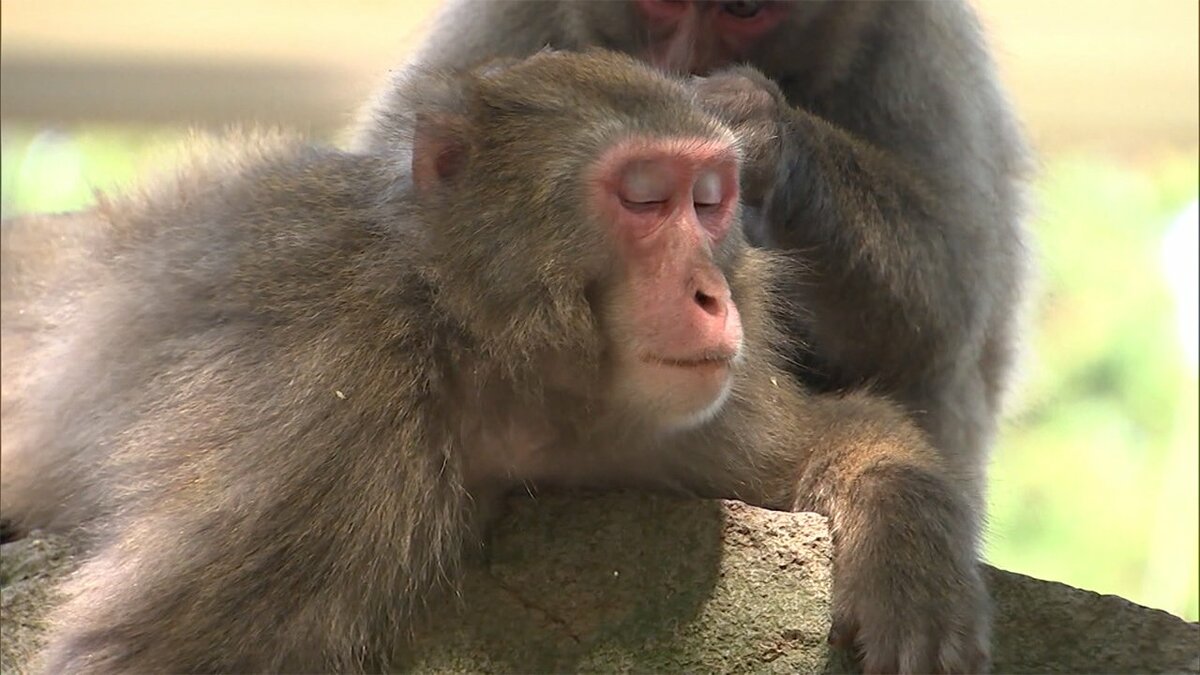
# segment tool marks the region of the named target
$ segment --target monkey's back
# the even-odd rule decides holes
[[[429,301],[416,268],[425,241],[396,185],[403,179],[379,159],[274,138],[255,143],[239,138],[240,153],[208,153],[141,193],[104,202],[88,222],[73,225],[88,235],[63,239],[57,229],[5,238],[5,261],[32,270],[19,279],[5,280],[5,335],[32,325],[20,353],[6,348],[5,362],[21,360],[22,369],[5,369],[4,515],[28,526],[69,527],[111,512],[150,492],[160,494],[195,481],[231,462],[253,474],[256,430],[268,426],[295,430],[295,437],[331,431],[346,421],[325,406],[364,394],[365,383],[380,384],[389,349],[420,354],[428,321],[414,321],[412,311]],[[22,322],[9,308],[8,296],[19,297]],[[422,379],[418,373],[392,373],[408,382]],[[33,253],[56,263],[52,266],[29,258]],[[296,456],[297,466],[321,460]]]

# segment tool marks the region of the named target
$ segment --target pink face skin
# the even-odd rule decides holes
[[[785,2],[720,2],[685,0],[635,0],[635,5],[653,38],[646,60],[662,70],[703,75],[715,68],[742,60],[752,45],[783,22],[788,12]]]
[[[730,230],[738,197],[737,160],[733,145],[722,141],[686,138],[629,139],[610,148],[598,161],[590,177],[593,209],[610,228],[626,273],[613,303],[611,321],[618,362],[618,395],[671,428],[694,426],[715,414],[728,395],[732,368],[742,349],[742,323],[725,278],[711,254]]]

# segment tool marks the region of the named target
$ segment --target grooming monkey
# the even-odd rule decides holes
[[[880,646],[867,667],[883,670],[975,670],[987,657],[977,629],[985,599],[972,555],[956,542],[972,537],[972,509],[953,472],[899,409],[874,396],[809,396],[783,374],[770,304],[781,261],[746,244],[739,224],[739,140],[724,123],[694,104],[695,91],[626,56],[545,52],[525,61],[488,66],[467,74],[414,74],[405,87],[409,152],[349,153],[285,141],[265,142],[239,158],[194,167],[154,192],[101,205],[106,230],[85,278],[63,284],[79,293],[74,312],[39,353],[37,385],[18,411],[28,431],[3,453],[4,514],[28,525],[83,523],[92,537],[92,553],[72,580],[45,657],[47,672],[350,671],[384,668],[424,601],[446,584],[489,503],[515,486],[637,486],[740,499],[772,508],[814,510],[831,515],[835,532],[840,609]]]
[[[1023,188],[1030,166],[1023,136],[1001,88],[972,8],[962,0],[704,2],[661,0],[583,1],[447,0],[412,61],[419,66],[463,66],[496,56],[521,57],[546,47],[575,50],[593,46],[626,52],[669,73],[711,75],[744,63],[762,72],[734,71],[738,86],[719,76],[710,78],[699,101],[757,141],[756,175],[746,177],[744,200],[750,205],[743,226],[751,244],[790,252],[808,271],[781,291],[805,312],[785,318],[788,369],[811,391],[833,393],[866,389],[894,400],[926,432],[973,507],[971,534],[952,543],[958,556],[976,552],[983,519],[986,463],[1014,363],[1028,257]],[[362,121],[355,141],[366,148],[394,145],[390,93],[387,88]],[[843,644],[855,641],[867,655],[895,652],[894,646],[854,632],[851,620],[834,635]],[[986,620],[961,629],[987,631]]]

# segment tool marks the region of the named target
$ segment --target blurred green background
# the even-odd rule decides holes
[[[1033,224],[1041,270],[1029,328],[1029,355],[993,463],[987,559],[1000,567],[1124,597],[1195,620],[1198,616],[1200,408],[1197,325],[1198,173],[1195,3],[1163,2],[1127,3],[1129,16],[1085,11],[1082,2],[978,2],[992,31],[1003,71],[1042,154]],[[82,208],[93,201],[93,190],[119,190],[134,184],[138,176],[168,166],[189,125],[216,126],[242,119],[289,124],[332,139],[377,77],[403,53],[402,34],[420,29],[430,3],[381,2],[287,4],[274,1],[172,3],[169,11],[147,1],[86,3],[48,0],[38,6],[3,4],[4,93],[0,101],[0,210],[4,216]],[[328,49],[318,38],[332,34],[346,48]]]

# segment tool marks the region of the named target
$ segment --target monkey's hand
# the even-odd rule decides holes
[[[855,647],[866,673],[980,673],[989,667],[990,604],[974,556],[972,517],[966,502],[949,483],[921,467],[883,461],[866,468],[849,481],[831,506],[835,552],[833,597],[834,615],[830,641],[839,647]]]
[[[742,201],[755,207],[765,202],[782,177],[781,159],[785,113],[790,107],[779,88],[770,80],[753,68],[737,67],[706,77],[694,77],[690,83],[698,104],[730,127],[737,137],[742,153],[741,195]]]

